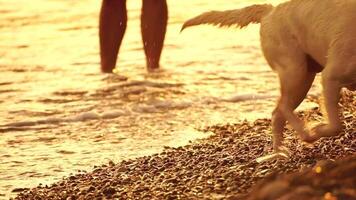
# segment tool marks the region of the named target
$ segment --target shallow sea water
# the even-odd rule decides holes
[[[79,170],[90,170],[95,166],[159,152],[166,146],[180,146],[210,135],[199,131],[201,127],[222,123],[233,123],[260,118],[269,118],[278,94],[278,83],[276,75],[271,71],[264,59],[259,46],[258,25],[253,25],[243,30],[231,28],[218,29],[214,27],[204,26],[188,29],[180,33],[181,26],[184,21],[204,11],[232,9],[255,3],[277,3],[281,1],[248,0],[244,2],[237,0],[196,0],[169,1],[169,25],[161,61],[162,71],[148,74],[146,70],[141,38],[139,21],[141,1],[128,1],[129,20],[128,27],[120,52],[117,67],[118,74],[128,77],[126,81],[120,80],[119,76],[102,74],[99,70],[98,41],[98,15],[101,1],[95,0],[67,1],[63,0],[34,0],[30,2],[23,0],[12,1],[0,0],[0,199],[15,195],[12,190],[16,188],[28,188],[43,184],[49,184]],[[315,86],[312,90],[312,94],[319,94],[320,88]],[[307,102],[301,108],[317,106]]]

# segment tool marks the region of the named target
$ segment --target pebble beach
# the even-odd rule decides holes
[[[291,156],[287,159],[278,159],[259,163],[255,160],[271,151],[270,119],[261,119],[251,123],[246,122],[238,124],[219,125],[208,127],[204,130],[215,132],[212,136],[182,147],[174,148],[167,148],[161,153],[152,155],[96,167],[93,171],[72,175],[50,186],[44,185],[20,193],[15,199],[252,199],[256,200],[281,199],[291,200],[304,199],[337,199],[350,200],[356,198],[356,139],[355,135],[356,131],[355,111],[356,105],[355,93],[345,91],[341,101],[344,124],[344,130],[338,137],[324,138],[311,145],[304,145],[295,135],[294,130],[286,129],[285,145],[291,152]],[[316,121],[322,117],[319,109],[315,109],[298,113],[303,119]]]
[[[140,30],[141,1],[127,0],[128,25],[120,51],[116,68],[113,74],[100,73],[98,18],[101,4],[100,0],[67,1],[63,0],[0,0],[0,199],[273,199],[315,199],[332,200],[355,199],[355,126],[356,93],[344,89],[340,103],[344,128],[338,137],[324,138],[312,145],[302,143],[289,126],[285,127],[285,145],[290,151],[290,156],[272,157],[271,113],[279,96],[279,85],[278,78],[265,61],[260,48],[259,24],[242,29],[201,26],[180,32],[182,25],[187,19],[209,10],[227,10],[258,3],[270,3],[275,5],[285,0],[181,0],[168,2],[169,17],[166,37],[159,70],[147,73]],[[307,97],[297,109],[299,116],[313,125],[323,121],[320,77],[318,74]]]

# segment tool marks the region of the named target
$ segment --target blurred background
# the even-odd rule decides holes
[[[218,0],[168,0],[169,20],[164,48],[161,59],[161,71],[147,74],[140,30],[141,0],[128,0],[128,26],[120,51],[117,67],[117,73],[128,78],[125,82],[115,74],[100,74],[99,58],[98,19],[101,4],[100,0],[31,0],[0,0],[0,199],[14,195],[12,191],[16,188],[36,187],[39,183],[49,184],[79,170],[90,170],[95,166],[151,154],[161,151],[164,146],[179,146],[210,135],[199,130],[206,126],[222,123],[236,123],[246,119],[251,121],[258,118],[269,118],[278,94],[278,82],[276,76],[265,62],[259,46],[259,25],[252,25],[242,30],[231,28],[220,29],[208,26],[195,27],[180,33],[180,29],[184,21],[204,11],[232,9],[249,5],[253,3],[278,3],[282,0]],[[305,102],[301,108],[316,106],[312,103]],[[311,93],[315,95],[319,94],[319,88],[313,87]]]

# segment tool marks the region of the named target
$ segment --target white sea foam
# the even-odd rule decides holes
[[[191,106],[192,104],[191,102],[185,101],[178,102],[170,101],[158,101],[152,104],[155,108],[162,109],[183,109]]]
[[[108,88],[109,90],[112,89],[122,88],[124,87],[141,86],[154,87],[159,88],[176,87],[182,86],[184,84],[178,83],[172,83],[160,82],[156,82],[144,80],[142,81],[138,80],[134,80],[132,81],[126,82],[114,85]]]
[[[238,94],[231,97],[226,98],[212,97],[208,97],[192,100],[183,100],[179,101],[167,100],[155,100],[149,101],[143,104],[136,105],[130,108],[131,111],[137,113],[160,113],[165,112],[168,110],[181,109],[185,109],[195,105],[201,105],[213,103],[228,102],[239,102],[253,100],[273,98],[277,97],[277,95],[267,94],[262,94],[248,93],[246,94]],[[97,113],[93,111],[88,112],[80,113],[76,115],[67,117],[51,117],[43,119],[37,120],[33,120],[17,122],[2,125],[2,127],[18,127],[33,126],[41,124],[56,124],[65,122],[66,123],[80,122],[92,120],[104,120],[117,118],[123,116],[127,116],[133,114],[129,111],[125,110],[115,110],[101,113]],[[136,81],[129,84],[130,86],[135,85],[152,85],[160,87],[166,87],[168,84],[158,84],[146,81]]]
[[[253,100],[266,99],[272,98],[276,98],[277,96],[278,95],[265,94],[261,94],[250,93],[246,94],[238,94],[234,96],[227,98],[220,98],[221,101],[230,102],[237,102]]]
[[[23,122],[18,122],[10,123],[3,126],[15,127],[28,126],[33,126],[37,124],[36,121],[21,121]]]
[[[113,111],[107,112],[101,113],[91,112],[86,112],[78,114],[74,116],[64,117],[51,117],[43,119],[30,121],[24,121],[11,123],[3,125],[1,126],[4,127],[16,127],[33,126],[41,124],[55,124],[64,122],[69,123],[74,122],[78,122],[91,120],[110,119],[118,118],[118,117],[130,115],[130,112],[122,110],[117,110]]]
[[[73,117],[65,118],[64,121],[67,122],[73,122],[82,121],[93,120],[100,119],[101,117],[100,115],[94,112],[84,112],[86,113],[81,113]]]
[[[139,105],[134,107],[133,106],[132,111],[139,113],[156,113],[160,111],[158,110],[157,110],[155,106],[149,105]]]
[[[106,112],[102,113],[101,118],[104,119],[112,119],[122,116],[126,116],[130,115],[130,112],[128,111],[119,110],[115,110],[115,111]]]

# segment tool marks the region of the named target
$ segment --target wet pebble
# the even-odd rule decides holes
[[[340,135],[333,138],[324,138],[318,141],[311,147],[305,146],[297,137],[293,130],[286,128],[285,133],[285,145],[291,152],[290,158],[286,160],[276,160],[257,163],[255,159],[272,152],[271,123],[270,119],[261,119],[251,123],[245,121],[239,124],[216,125],[204,129],[215,133],[211,137],[183,147],[175,148],[166,148],[162,153],[130,160],[126,160],[116,164],[111,162],[104,166],[98,166],[90,172],[70,176],[48,187],[37,187],[21,192],[15,199],[50,199],[54,196],[64,199],[205,199],[273,199],[278,197],[282,199],[311,198],[321,199],[325,196],[346,199],[350,197],[356,197],[355,187],[356,177],[356,121],[355,117],[356,109],[356,102],[355,93],[344,93],[341,100],[342,111],[345,116],[344,125],[345,129]],[[320,118],[320,113],[318,109],[298,113],[309,121]],[[328,162],[319,162],[326,159]]]

